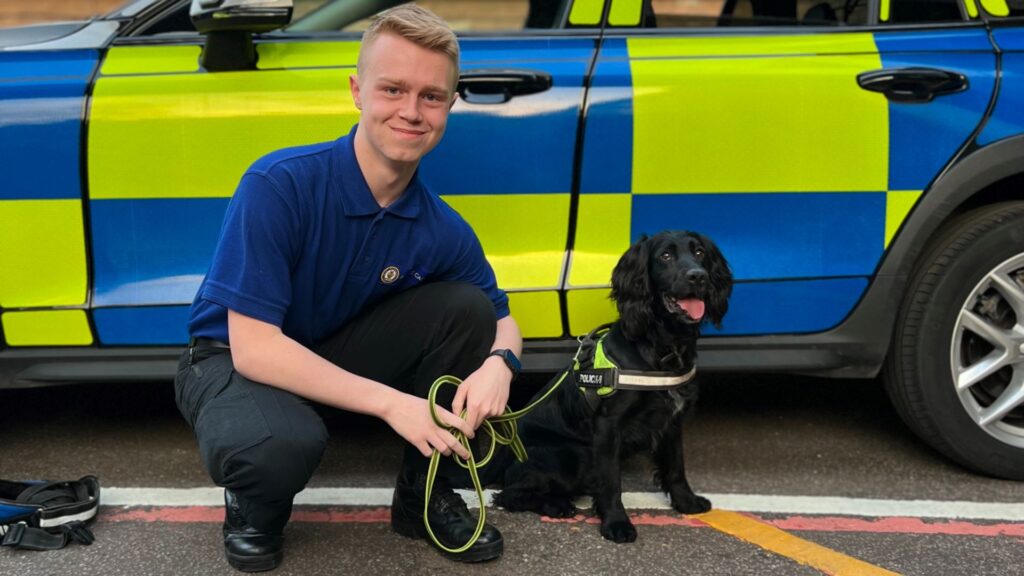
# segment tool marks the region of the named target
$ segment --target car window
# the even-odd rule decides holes
[[[541,29],[559,27],[564,20],[569,0],[418,0],[418,4],[433,11],[443,18],[457,31],[508,31],[529,28]],[[369,18],[378,12],[391,6],[401,4],[403,0],[377,0],[363,1],[341,0],[294,0],[292,23],[284,30],[288,32],[364,31],[369,23]],[[148,36],[173,33],[196,32],[189,17],[190,1],[184,0],[138,31],[133,35]]]
[[[552,28],[560,25],[569,0],[418,0],[417,4],[434,12],[447,21],[455,31],[507,31],[528,28]],[[296,0],[293,21],[287,30],[298,31],[362,31],[366,29],[373,14],[389,6],[403,3],[395,0],[380,0],[368,3],[359,3],[348,0]]]
[[[1007,3],[1009,11],[1009,16],[1019,17],[1024,16],[1024,0],[1007,0],[1006,4]]]
[[[648,27],[671,28],[736,26],[779,26],[812,25],[821,26],[862,25],[867,22],[867,0],[649,0],[644,3],[643,26]]]
[[[880,16],[883,23],[898,24],[963,21],[963,15],[960,9],[960,0],[889,0],[890,12],[887,20],[884,13]]]
[[[197,33],[189,17],[190,5],[189,0],[182,0],[165,10],[151,21],[146,23],[129,35],[136,36],[152,36],[166,34]]]

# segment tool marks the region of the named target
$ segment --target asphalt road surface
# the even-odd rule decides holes
[[[310,486],[300,497],[286,534],[285,563],[273,574],[524,574],[824,574],[1024,575],[1024,484],[982,477],[955,466],[917,440],[900,422],[878,382],[822,380],[773,376],[705,376],[697,415],[686,427],[687,471],[692,485],[716,505],[712,513],[688,517],[673,512],[651,482],[649,465],[641,457],[630,462],[624,477],[625,500],[640,534],[635,544],[615,544],[601,538],[591,510],[584,508],[574,520],[557,520],[487,508],[488,517],[505,535],[505,553],[498,561],[467,566],[444,559],[421,542],[397,536],[387,525],[390,492],[401,454],[401,440],[380,422],[334,411],[324,415],[333,440]],[[101,512],[93,527],[97,542],[44,553],[0,548],[0,575],[128,575],[237,574],[224,561],[220,537],[221,495],[204,472],[190,431],[176,411],[170,384],[120,384],[0,391],[0,479],[73,479],[89,473],[99,476],[103,487]],[[537,377],[522,384],[516,402],[541,381]]]

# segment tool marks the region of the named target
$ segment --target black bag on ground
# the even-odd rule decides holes
[[[100,495],[99,478],[89,475],[75,481],[50,482],[46,481],[12,481],[0,479],[0,545],[31,550],[50,550],[63,548],[68,542],[73,540],[86,545],[91,544],[95,538],[86,525],[94,520],[98,510]]]

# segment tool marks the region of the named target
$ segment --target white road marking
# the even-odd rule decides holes
[[[1024,503],[921,500],[903,500],[814,496],[759,495],[740,494],[703,494],[719,509],[745,512],[793,515],[844,515],[866,517],[906,517],[1014,521],[1024,522]],[[176,489],[172,488],[106,487],[101,490],[101,504],[105,506],[139,507],[190,506],[218,506],[223,504],[223,490],[217,487]],[[392,488],[308,488],[296,496],[295,504],[322,506],[390,506]],[[671,510],[666,496],[660,493],[628,492],[623,494],[623,503],[627,509]],[[459,490],[470,507],[479,507],[475,492]],[[582,508],[590,508],[590,498],[581,498],[576,504]],[[494,490],[486,490],[485,499],[490,503]]]

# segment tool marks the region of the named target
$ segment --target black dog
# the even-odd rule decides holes
[[[685,477],[682,438],[683,416],[691,410],[697,389],[692,382],[680,388],[659,391],[619,390],[592,408],[578,388],[565,381],[553,396],[519,421],[519,432],[529,457],[525,463],[512,462],[505,470],[503,491],[496,496],[495,503],[511,511],[527,510],[554,517],[571,517],[577,512],[571,500],[578,495],[591,495],[601,520],[601,535],[616,542],[634,542],[637,531],[628,518],[621,499],[621,463],[634,454],[650,450],[656,467],[656,479],[676,510],[685,514],[709,511],[711,503],[693,492]],[[694,367],[699,326],[706,319],[718,325],[726,313],[733,280],[727,263],[710,239],[692,232],[671,231],[639,239],[621,258],[612,274],[612,296],[621,315],[604,340],[605,353],[620,369],[685,373]]]

